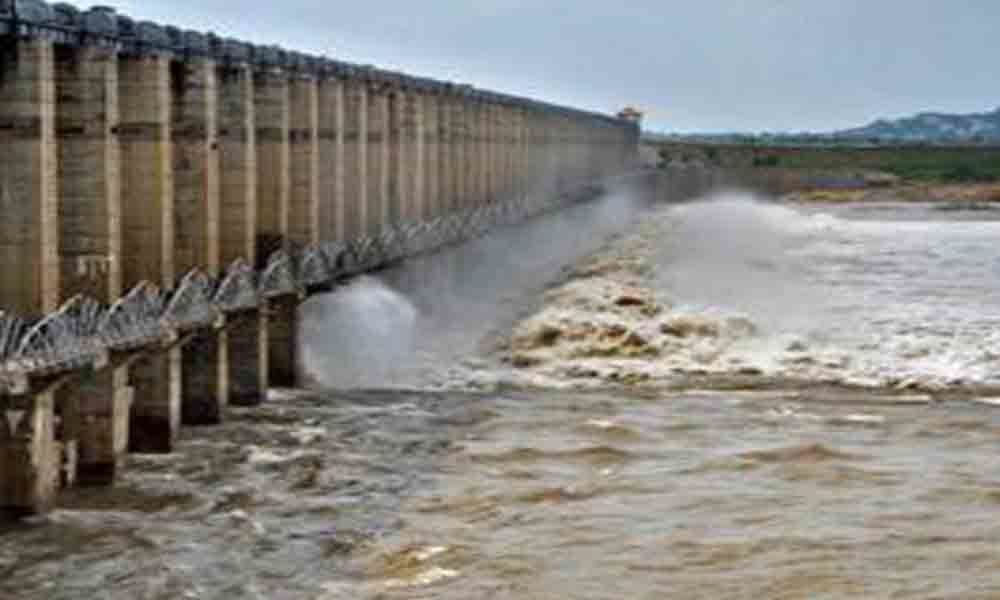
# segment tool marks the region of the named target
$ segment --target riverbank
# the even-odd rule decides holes
[[[945,183],[921,183],[899,182],[886,186],[867,186],[851,187],[825,186],[819,185],[785,194],[782,199],[789,202],[814,203],[890,202],[921,202],[954,203],[973,208],[977,205],[1000,207],[1000,183],[967,183],[963,184]]]
[[[1000,148],[979,146],[955,147],[888,146],[880,147],[801,147],[672,143],[649,143],[645,148],[646,155],[657,159],[661,168],[697,167],[718,173],[722,178],[798,202],[923,202],[1000,203]]]

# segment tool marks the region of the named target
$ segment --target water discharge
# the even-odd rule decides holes
[[[650,215],[635,231],[585,262],[574,279],[548,294],[548,306],[515,329],[515,361],[530,368],[524,381],[534,385],[602,385],[612,381],[643,381],[652,385],[691,386],[691,378],[740,379],[744,385],[797,386],[806,383],[892,390],[921,390],[939,393],[984,393],[1000,385],[997,349],[1000,344],[1000,281],[996,271],[1000,253],[991,242],[1000,232],[1000,220],[970,219],[960,211],[938,212],[926,205],[802,208],[777,205],[742,193],[723,193],[698,202],[664,208]]]
[[[303,310],[304,362],[318,390],[277,394],[261,408],[232,410],[222,427],[185,431],[178,453],[164,457],[132,456],[124,478],[114,489],[72,490],[52,516],[0,531],[0,598],[67,600],[81,598],[399,599],[406,598],[991,598],[1000,597],[1000,411],[1000,338],[1000,212],[943,210],[932,204],[784,206],[741,192],[723,192],[693,203],[651,207],[624,192],[363,279],[309,302]]]
[[[376,387],[394,379],[394,371],[400,361],[412,353],[418,310],[407,298],[373,277],[361,277],[336,293],[312,298],[301,309],[305,324],[301,331],[303,366],[309,378],[322,386],[347,388]]]
[[[620,184],[605,195],[515,227],[502,230],[431,256],[421,257],[328,295],[315,297],[304,306],[301,330],[307,375],[316,382],[331,388],[467,388],[471,385],[493,385],[503,377],[495,368],[487,369],[492,347],[523,312],[535,306],[539,292],[559,277],[562,270],[578,257],[595,250],[608,236],[624,231],[649,204],[626,186]]]

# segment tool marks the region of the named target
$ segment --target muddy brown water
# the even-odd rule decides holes
[[[671,389],[571,391],[513,389],[502,384],[482,392],[424,388],[276,394],[268,404],[255,409],[233,409],[221,427],[184,429],[179,451],[169,456],[133,456],[115,488],[71,490],[50,516],[0,528],[0,599],[286,599],[441,598],[445,599],[874,598],[999,598],[1000,579],[1000,399],[975,397],[935,402],[929,394],[816,386],[743,383],[734,390],[695,380]],[[491,316],[500,324],[525,307],[516,304]],[[553,261],[531,283],[559,275]],[[494,328],[477,315],[484,336]]]
[[[116,490],[77,490],[50,517],[5,530],[0,539],[0,597],[33,599],[124,598],[842,598],[847,597],[988,598],[1000,595],[1000,417],[992,407],[965,402],[909,405],[898,399],[844,402],[812,392],[691,392],[679,393],[494,393],[486,395],[380,392],[288,397],[261,409],[236,412],[224,427],[187,431],[179,452],[166,458],[134,457]]]

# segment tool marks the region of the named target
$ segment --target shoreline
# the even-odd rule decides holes
[[[786,193],[780,196],[782,201],[797,203],[862,203],[869,202],[956,203],[964,205],[1000,206],[1000,183],[902,183],[886,187],[878,186],[842,187],[817,185]]]

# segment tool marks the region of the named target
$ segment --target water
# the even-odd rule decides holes
[[[614,377],[648,380],[651,384],[690,387],[698,376],[715,386],[744,375],[748,385],[760,387],[765,380],[776,386],[824,384],[873,390],[921,391],[943,396],[990,394],[1000,388],[1000,303],[1000,211],[945,210],[929,204],[900,204],[794,207],[771,204],[745,193],[726,193],[700,202],[664,208],[649,216],[636,232],[585,264],[579,276],[550,294],[548,306],[514,332],[523,362],[538,363],[525,381],[583,386],[591,379],[601,386]],[[537,338],[546,330],[556,341]],[[631,360],[637,352],[648,360]]]
[[[1000,312],[1000,211],[943,211],[932,205],[785,208],[730,194],[714,202],[659,209],[599,250],[606,236],[626,227],[591,229],[602,206],[580,207],[571,221],[536,222],[507,246],[501,236],[483,244],[522,249],[482,266],[487,254],[454,253],[441,268],[426,262],[367,281],[307,309],[313,377],[339,369],[357,390],[312,394],[280,394],[264,407],[235,411],[221,428],[186,429],[179,453],[166,457],[134,457],[116,489],[74,490],[52,516],[6,529],[0,536],[0,598],[455,598],[991,598],[1000,596],[1000,423],[995,320]],[[436,301],[421,282],[431,281],[455,292],[454,301]],[[369,364],[372,352],[384,349],[391,359]],[[597,251],[569,272],[562,265]]]

